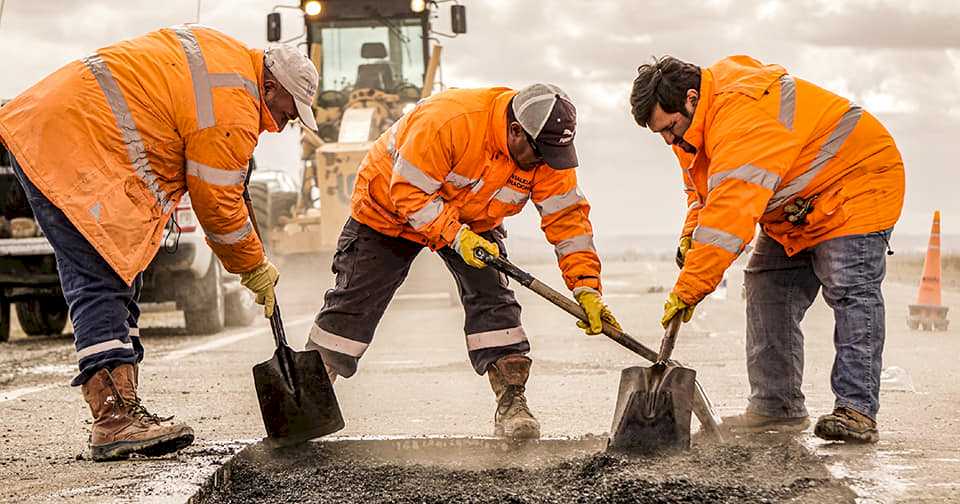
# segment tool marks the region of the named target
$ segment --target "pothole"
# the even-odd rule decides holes
[[[323,440],[292,449],[272,450],[260,443],[247,448],[218,470],[189,501],[194,504],[241,502],[435,503],[459,502],[482,503],[541,503],[574,502],[609,503],[644,502],[814,503],[855,501],[853,492],[832,476],[820,460],[793,439],[762,435],[724,445],[697,445],[689,451],[640,457],[605,452],[606,438],[594,437],[514,442],[490,438],[344,438]]]

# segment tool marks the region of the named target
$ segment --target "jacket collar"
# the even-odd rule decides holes
[[[487,135],[487,143],[488,149],[492,152],[498,152],[505,156],[512,161],[507,143],[507,108],[511,100],[517,93],[517,91],[511,90],[506,90],[495,97],[493,102]]]
[[[259,97],[259,109],[260,115],[259,134],[265,131],[274,132],[279,131],[279,127],[274,120],[264,100],[264,79],[263,75],[264,67],[264,51],[257,49],[250,49],[249,52],[255,75]]]
[[[690,125],[684,135],[684,140],[693,146],[697,149],[697,156],[701,155],[703,149],[706,117],[708,110],[713,105],[714,97],[714,77],[710,69],[706,68],[702,68],[701,73],[701,83],[699,91],[699,100]]]

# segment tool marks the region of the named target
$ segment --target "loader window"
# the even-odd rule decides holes
[[[384,90],[392,90],[405,85],[422,86],[424,67],[422,48],[422,28],[418,21],[403,21],[397,20],[394,29],[384,26],[350,26],[345,22],[341,25],[329,25],[322,28],[321,34],[323,47],[321,77],[323,90],[351,90],[357,85],[358,75],[361,65],[368,65],[362,73],[369,78],[371,68],[378,66],[383,68],[385,73],[388,64],[390,76],[384,75],[376,81],[383,83]],[[387,58],[362,58],[361,50],[364,43],[381,43],[387,50]],[[361,77],[361,84],[369,83],[369,79]]]

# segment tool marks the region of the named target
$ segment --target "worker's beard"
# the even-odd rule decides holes
[[[279,132],[280,128],[266,104],[261,100],[260,114],[261,118],[260,123],[260,130],[261,132],[265,131],[273,133]]]
[[[687,153],[692,155],[697,153],[697,148],[682,138],[679,138],[674,144],[679,147]]]

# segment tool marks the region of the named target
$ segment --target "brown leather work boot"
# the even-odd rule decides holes
[[[838,407],[830,414],[822,416],[818,419],[814,432],[816,436],[826,440],[856,443],[875,443],[879,441],[879,435],[876,422],[862,413],[846,407]]]
[[[101,369],[82,386],[83,395],[91,410],[94,420],[89,442],[91,457],[96,461],[102,461],[126,459],[132,453],[148,456],[158,456],[177,451],[191,444],[194,439],[193,430],[184,424],[170,424],[170,419],[151,414],[142,406],[136,392],[136,375],[134,365],[124,364],[111,370]]]
[[[748,411],[739,415],[722,418],[722,427],[727,429],[732,433],[757,433],[773,431],[777,432],[786,433],[801,432],[808,428],[810,424],[809,417],[805,416],[792,418],[776,417],[762,415]]]
[[[487,374],[493,390],[497,398],[497,407],[495,415],[495,436],[516,439],[536,439],[540,437],[540,427],[539,423],[529,410],[524,396],[525,384],[528,378],[532,360],[524,355],[515,354],[502,357],[488,368]]]

